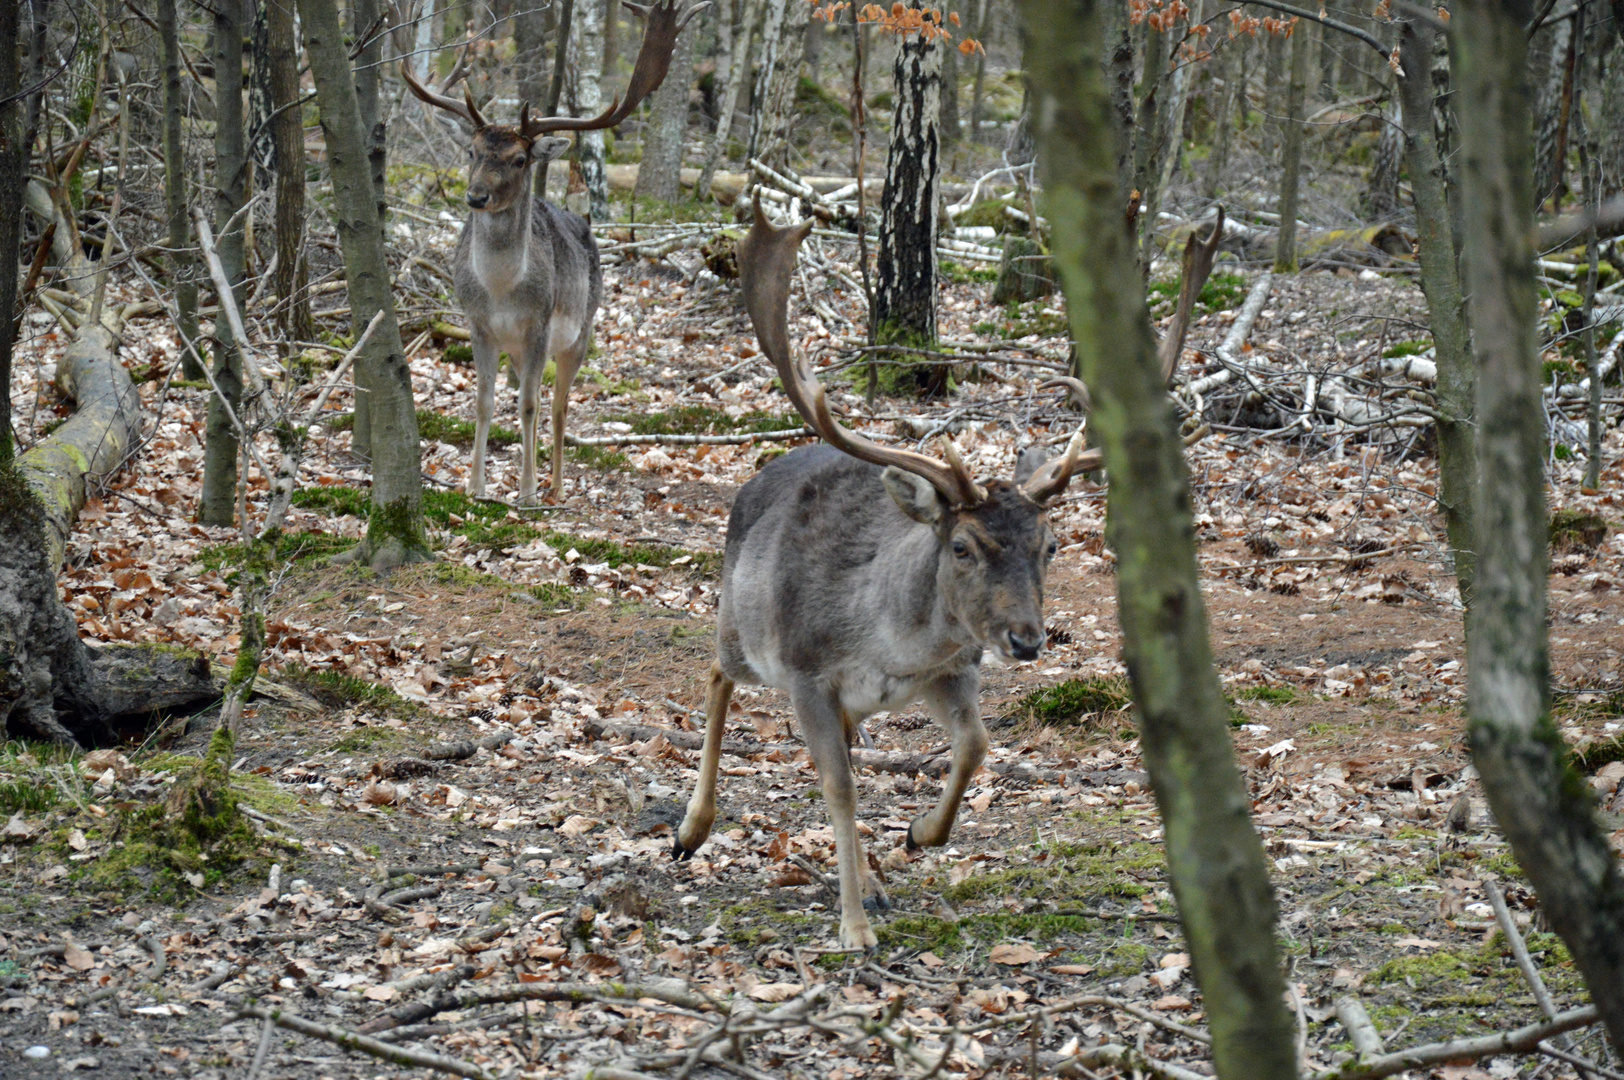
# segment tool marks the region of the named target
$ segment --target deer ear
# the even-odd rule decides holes
[[[570,148],[572,142],[569,138],[557,136],[548,136],[536,140],[532,148],[532,158],[538,162],[549,162],[559,157]]]
[[[940,521],[946,509],[945,502],[932,484],[920,475],[890,465],[882,473],[882,484],[899,509],[909,518],[922,524],[933,525]]]

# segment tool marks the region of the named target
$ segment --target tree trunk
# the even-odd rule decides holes
[[[1296,248],[1298,207],[1304,107],[1308,61],[1311,45],[1311,30],[1299,22],[1291,40],[1290,80],[1287,97],[1286,115],[1282,122],[1282,175],[1278,210],[1281,218],[1274,264],[1275,273],[1295,273],[1298,268]]]
[[[1404,120],[1401,95],[1395,94],[1385,117],[1370,174],[1363,208],[1367,218],[1381,220],[1393,215],[1398,207],[1399,175],[1404,139]]]
[[[11,382],[12,358],[15,341],[18,278],[16,266],[21,239],[29,153],[24,101],[14,100],[21,86],[19,41],[20,5],[7,3],[0,11],[0,99],[8,103],[0,106],[0,252],[11,265],[0,277],[0,467],[8,467],[16,451],[12,427]]]
[[[276,180],[275,227],[278,254],[274,288],[278,297],[277,326],[284,343],[315,340],[315,331],[308,292],[309,269],[304,253],[306,155],[301,111],[297,104],[300,93],[298,69],[299,58],[292,9],[287,0],[265,0],[270,95],[275,117],[272,128]]]
[[[762,65],[757,84],[748,155],[782,173],[789,174],[789,138],[806,24],[810,17],[811,5],[802,0],[768,0],[762,40]]]
[[[677,201],[680,191],[680,171],[686,139],[696,33],[680,35],[673,50],[670,68],[666,77],[653,94],[635,195],[657,199],[669,204]]]
[[[733,30],[731,54],[726,57],[727,75],[711,147],[695,188],[696,199],[709,200],[716,171],[726,154],[733,119],[744,82],[750,71],[751,44],[757,20],[764,0],[740,0],[739,25]]]
[[[1176,66],[1169,76],[1168,92],[1165,96],[1163,106],[1166,113],[1163,123],[1165,134],[1164,144],[1159,153],[1159,163],[1154,190],[1154,202],[1147,201],[1145,209],[1153,225],[1162,200],[1170,188],[1182,154],[1187,107],[1192,85],[1198,70],[1195,64],[1178,55],[1176,43],[1172,55]],[[1202,23],[1204,0],[1191,0],[1187,17],[1189,26],[1197,26]]]
[[[940,172],[939,153],[940,46],[916,34],[900,37],[894,67],[895,108],[883,190],[874,321],[876,343],[926,345],[937,341],[937,262],[936,249]]]
[[[985,87],[986,59],[985,39],[989,28],[988,14],[991,0],[977,0],[974,37],[984,45],[976,54],[970,116],[970,139],[976,143],[982,140],[982,131]]]
[[[161,43],[163,72],[162,95],[162,136],[165,170],[165,210],[167,218],[170,275],[174,287],[178,312],[179,330],[183,338],[182,377],[200,382],[205,377],[198,359],[185,343],[201,349],[197,319],[196,261],[190,252],[191,244],[186,192],[186,163],[183,138],[183,123],[186,106],[182,90],[180,53],[176,0],[157,0],[157,11]]]
[[[1398,80],[1408,165],[1415,207],[1420,282],[1427,299],[1438,374],[1436,396],[1441,509],[1444,513],[1461,600],[1468,611],[1472,607],[1477,549],[1475,533],[1476,457],[1474,424],[1476,367],[1471,353],[1443,163],[1437,147],[1433,112],[1431,67],[1435,36],[1431,27],[1410,19],[1400,26],[1401,66],[1406,74]]]
[[[1534,195],[1536,207],[1553,197],[1559,205],[1566,186],[1564,178],[1573,98],[1578,39],[1574,32],[1576,18],[1563,18],[1551,27],[1550,67],[1539,101],[1539,121],[1534,168]]]
[[[574,35],[577,71],[575,83],[575,110],[578,115],[590,116],[599,113],[602,103],[601,80],[603,61],[605,7],[617,0],[584,0],[584,5],[577,14],[578,32]],[[576,157],[588,196],[588,216],[593,221],[601,222],[609,219],[609,187],[606,168],[604,133],[598,130],[579,133],[576,143]]]
[[[553,60],[550,87],[546,99],[544,115],[557,115],[563,91],[570,48],[574,13],[574,0],[562,0],[558,13],[556,32],[558,36]],[[549,169],[552,159],[543,159],[534,169],[534,191],[536,195],[545,198]]]
[[[1532,129],[1524,28],[1533,13],[1527,0],[1467,0],[1451,22],[1462,157],[1460,176],[1473,342],[1478,363],[1479,543],[1477,593],[1468,632],[1470,742],[1487,800],[1519,864],[1535,887],[1546,916],[1575,959],[1614,1045],[1624,1045],[1624,884],[1605,834],[1595,820],[1592,789],[1571,763],[1569,751],[1551,717],[1547,632],[1548,519],[1544,495],[1545,438],[1534,275]]]
[[[950,146],[959,142],[962,136],[958,98],[959,90],[959,52],[950,40],[943,39],[939,47],[942,54],[941,65],[941,82],[940,129],[943,145]]]
[[[215,226],[219,233],[218,254],[227,279],[241,307],[244,275],[244,235],[242,223],[227,227],[246,201],[247,162],[243,110],[243,0],[218,0],[214,7],[216,104],[215,151]],[[198,519],[206,525],[231,525],[235,516],[239,442],[225,407],[239,413],[243,381],[243,343],[235,340],[223,307],[214,324],[215,351],[212,375],[220,393],[209,397],[206,425],[206,450]]]
[[[385,161],[383,151],[383,131],[378,112],[380,101],[380,68],[371,65],[381,56],[382,40],[356,57],[352,71],[369,171],[379,208],[375,215],[382,230],[384,194],[382,178]],[[353,452],[364,458],[371,458],[373,451],[372,407],[376,390],[368,382],[373,370],[368,364],[356,363],[352,375],[354,386],[354,419],[351,430]],[[381,0],[352,0],[347,10],[351,21],[349,48],[357,47],[366,28],[374,24],[381,9]]]
[[[382,231],[367,153],[368,140],[334,0],[299,0],[304,36],[317,93],[334,194],[333,217],[343,252],[354,328],[358,336],[376,312],[384,311],[384,320],[357,361],[368,373],[357,384],[369,387],[372,428],[372,492],[367,535],[356,556],[378,569],[428,558],[421,508],[420,444],[408,365],[396,319]]]
[[[275,153],[272,115],[275,108],[270,55],[269,10],[274,0],[244,0],[244,17],[252,19],[250,56],[249,104],[247,128],[253,137],[247,151],[253,162],[254,186],[258,189],[269,188],[275,172]]]
[[[514,13],[512,31],[514,49],[512,68],[518,96],[521,101],[528,102],[539,112],[543,109],[546,85],[546,61],[545,36],[548,6],[539,4],[521,3],[519,12]]]
[[[1212,660],[1199,581],[1187,469],[1146,313],[1134,239],[1121,210],[1128,194],[1119,181],[1120,132],[1104,67],[1103,0],[1023,0],[1028,72],[1054,256],[1062,278],[1082,370],[1095,402],[1094,419],[1110,474],[1108,517],[1118,559],[1119,615],[1147,763],[1163,820],[1170,879],[1208,1018],[1217,1075],[1271,1080],[1296,1076],[1296,1052],[1273,931],[1276,910],[1262,846],[1248,819],[1250,802],[1228,734],[1228,711]]]
[[[1209,201],[1216,201],[1222,188],[1223,175],[1228,163],[1233,130],[1236,125],[1234,116],[1239,89],[1243,82],[1241,56],[1243,41],[1231,41],[1226,45],[1219,43],[1223,51],[1218,65],[1223,87],[1215,87],[1211,98],[1215,131],[1213,148],[1205,165],[1202,187],[1203,197]]]

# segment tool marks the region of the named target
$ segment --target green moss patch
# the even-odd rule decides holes
[[[1606,539],[1609,529],[1608,523],[1599,515],[1568,509],[1553,513],[1549,525],[1549,540],[1551,551],[1564,552],[1579,550],[1594,550]]]
[[[755,410],[734,418],[720,410],[704,406],[692,405],[650,414],[632,414],[613,418],[618,421],[629,424],[635,434],[706,434],[759,433],[798,429],[804,425],[798,417],[777,416]]]
[[[1132,706],[1131,691],[1126,679],[1099,677],[1081,680],[1072,679],[1029,693],[1015,704],[1006,715],[1005,720],[1033,719],[1042,724],[1055,725],[1077,724],[1092,716],[1125,711]]]
[[[1068,905],[1085,904],[1108,898],[1116,899],[1145,896],[1163,877],[1165,865],[1161,850],[1151,843],[1072,843],[1046,846],[1009,869],[974,875],[946,889],[942,895],[952,904],[1020,898]]]
[[[1247,293],[1245,278],[1237,274],[1213,273],[1204,285],[1197,299],[1195,311],[1200,314],[1229,310],[1239,305]],[[1169,281],[1151,283],[1149,287],[1150,302],[1154,314],[1163,315],[1170,313],[1177,300],[1182,284],[1180,278]]]
[[[60,793],[54,784],[43,782],[27,777],[0,783],[0,813],[10,814],[20,812],[33,814],[42,813],[54,807],[60,799]]]
[[[470,421],[429,410],[418,410],[417,417],[421,439],[447,443],[466,448],[474,444],[476,433],[476,425]],[[487,433],[487,446],[499,448],[520,443],[519,433],[492,423]]]
[[[1298,700],[1298,692],[1290,686],[1253,686],[1240,689],[1235,695],[1239,700],[1280,705],[1289,704]]]
[[[353,539],[316,530],[281,533],[276,539],[276,562],[300,562],[324,558],[349,550],[358,542]],[[207,568],[213,570],[241,565],[248,552],[243,544],[225,544],[203,548],[198,555],[198,561]]]
[[[337,671],[316,669],[299,664],[291,664],[281,669],[278,675],[279,680],[304,690],[329,708],[355,707],[371,713],[402,718],[412,718],[424,715],[423,708],[387,687]]]

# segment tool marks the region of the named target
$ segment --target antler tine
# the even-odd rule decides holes
[[[1210,275],[1218,248],[1223,236],[1224,208],[1219,204],[1213,224],[1211,235],[1203,241],[1193,230],[1187,241],[1182,261],[1181,286],[1174,319],[1157,349],[1164,383],[1170,381],[1176,368],[1188,330],[1195,302]]]
[[[1104,462],[1101,450],[1085,450],[1086,442],[1082,427],[1073,433],[1063,454],[1045,463],[1022,485],[1022,491],[1029,499],[1041,505],[1063,492],[1076,472],[1096,469]]]
[[[645,17],[647,24],[637,61],[623,97],[615,99],[608,109],[596,116],[587,118],[563,116],[532,118],[524,129],[524,135],[530,136],[553,131],[584,131],[610,128],[619,124],[651,93],[662,83],[668,71],[677,36],[692,18],[710,5],[710,0],[695,4],[685,11],[678,11],[679,0],[656,0],[648,6],[626,2],[626,8]]]
[[[1085,384],[1079,379],[1069,376],[1056,376],[1040,384],[1039,389],[1065,388],[1070,390],[1072,400],[1080,412],[1086,413],[1091,409],[1091,396]]]
[[[787,327],[787,302],[798,249],[813,224],[813,219],[781,229],[770,225],[757,198],[754,203],[755,224],[736,248],[745,303],[762,349],[778,372],[788,396],[808,425],[830,444],[856,458],[882,466],[895,466],[925,478],[952,506],[972,506],[986,499],[986,492],[973,482],[954,448],[948,451],[956,467],[919,453],[883,447],[841,426],[832,415],[823,389],[804,357],[791,347]]]
[[[426,103],[451,113],[460,117],[477,127],[485,126],[483,119],[473,106],[472,99],[466,86],[464,87],[466,103],[457,101],[426,86],[417,79],[408,62],[403,59],[400,64],[402,77],[414,95]],[[460,73],[454,68],[453,74],[460,77]],[[447,89],[453,80],[448,79],[446,85]],[[459,59],[458,68],[462,65]]]

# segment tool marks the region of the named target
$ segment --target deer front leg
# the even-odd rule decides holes
[[[946,844],[959,806],[972,777],[985,758],[988,746],[988,735],[979,715],[979,674],[973,669],[962,675],[939,681],[926,689],[924,696],[927,707],[950,733],[952,749],[950,770],[941,799],[932,810],[911,822],[907,835],[907,846],[911,849]]]
[[[698,779],[683,820],[674,837],[673,856],[678,861],[689,859],[707,839],[716,815],[715,794],[727,710],[734,684],[723,672],[718,662],[712,666],[705,706],[706,728]]]
[[[551,469],[551,492],[555,499],[562,496],[565,426],[570,388],[586,356],[589,343],[589,334],[584,332],[577,335],[572,343],[555,354],[555,375],[552,398],[551,421],[552,456]]]
[[[842,712],[826,687],[800,686],[792,694],[792,702],[821,781],[824,800],[835,838],[840,894],[839,943],[844,948],[876,949],[878,943],[864,907],[866,860],[855,824],[856,794]]]
[[[537,449],[537,406],[544,367],[544,354],[532,344],[523,358],[514,358],[514,367],[519,373],[519,401],[522,453],[520,495],[522,500],[529,501],[536,497],[537,489],[536,453]]]
[[[471,344],[476,373],[476,425],[472,466],[467,488],[469,494],[480,498],[485,494],[487,437],[494,411],[495,387],[497,376],[498,352],[495,343],[475,329],[471,336]]]

